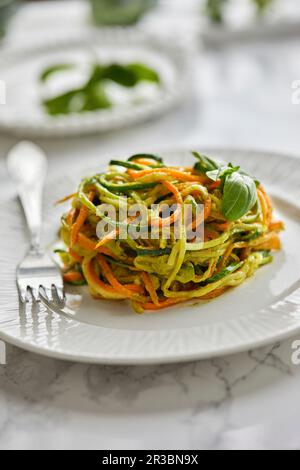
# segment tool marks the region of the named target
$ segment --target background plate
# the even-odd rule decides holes
[[[190,61],[186,46],[178,44],[166,44],[153,36],[144,34],[136,30],[117,29],[91,33],[80,39],[72,37],[42,42],[42,44],[6,51],[0,58],[1,79],[6,83],[6,105],[0,113],[0,129],[19,135],[28,136],[68,136],[102,132],[129,126],[158,116],[168,111],[185,99],[190,88]],[[39,82],[40,73],[47,67],[63,63],[76,63],[87,66],[90,62],[94,62],[96,57],[101,63],[122,62],[142,62],[154,68],[160,75],[162,83],[156,90],[145,90],[145,84],[130,90],[119,87],[115,106],[111,109],[66,116],[49,117],[44,111],[41,105],[44,90]],[[83,82],[74,81],[74,88]],[[68,89],[63,87],[62,92]]]
[[[275,255],[273,264],[263,267],[250,279],[241,286],[229,291],[223,296],[210,302],[201,302],[192,306],[183,305],[160,312],[136,315],[126,303],[94,301],[82,291],[77,291],[82,297],[71,314],[50,311],[44,306],[29,308],[25,311],[19,310],[18,299],[15,284],[15,266],[21,258],[27,246],[26,234],[18,202],[13,200],[0,206],[5,222],[0,229],[1,240],[0,251],[0,337],[5,340],[21,347],[43,354],[60,358],[86,362],[116,364],[166,363],[213,357],[249,349],[285,338],[300,330],[300,253],[298,248],[300,236],[300,190],[299,185],[300,165],[296,158],[256,152],[200,149],[205,152],[238,164],[261,180],[273,197],[278,215],[286,224],[286,230],[283,236],[283,251]],[[67,181],[58,176],[47,183],[45,213],[45,244],[50,245],[55,239],[62,207],[53,207],[53,202],[63,195],[73,191],[81,177],[102,169],[110,158],[106,158],[100,169],[93,160],[87,165],[74,168],[73,178]],[[167,161],[174,164],[187,164],[194,160],[187,151],[163,152]],[[59,169],[60,174],[64,172],[63,160]]]

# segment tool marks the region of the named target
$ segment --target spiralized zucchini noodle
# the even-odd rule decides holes
[[[107,172],[94,175],[82,181],[76,193],[58,202],[71,201],[71,207],[61,220],[60,236],[66,248],[58,251],[63,262],[64,281],[74,285],[88,285],[91,294],[95,299],[130,300],[135,311],[139,313],[149,310],[158,310],[191,300],[205,300],[212,299],[241,284],[260,267],[272,261],[272,251],[281,249],[279,232],[284,229],[283,223],[274,220],[272,203],[261,184],[238,167],[194,153],[198,163],[187,167],[166,166],[161,158],[155,155],[144,154],[134,155],[126,161],[111,161]],[[193,226],[204,222],[204,239],[202,243],[187,240],[185,222],[177,209],[166,220],[160,213],[156,227],[158,235],[154,238],[131,238],[129,231],[126,237],[120,237],[120,223],[110,220],[111,230],[99,240],[97,236],[97,226],[105,216],[99,210],[100,204],[111,204],[119,214],[125,202],[129,207],[137,203],[142,204],[150,211],[153,204],[162,204],[182,206],[203,204],[204,210],[201,220],[193,219]],[[181,237],[176,238],[173,230],[180,216]],[[170,226],[169,238],[162,236],[166,221]],[[134,222],[128,218],[124,223],[128,227]]]

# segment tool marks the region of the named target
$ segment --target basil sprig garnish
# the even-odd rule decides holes
[[[195,170],[206,175],[210,179],[213,181],[221,180],[220,189],[223,193],[222,205],[221,209],[224,216],[227,220],[233,222],[239,219],[249,212],[253,208],[257,201],[257,193],[256,186],[260,184],[250,176],[241,170],[239,166],[234,166],[230,163],[228,165],[224,163],[199,154],[200,153],[194,152],[193,154],[198,160],[194,167]]]
[[[216,170],[206,172],[206,176],[215,182],[220,179],[221,181],[225,179],[226,177],[235,172],[239,171],[240,167],[239,166],[235,166],[235,167],[231,164],[227,165],[229,166],[223,165],[225,166],[221,166]]]
[[[105,85],[109,82],[113,82],[118,85],[127,88],[132,88],[144,81],[159,84],[161,80],[159,74],[153,69],[141,63],[120,64],[114,63],[108,65],[104,65],[96,63],[92,65],[88,79],[82,86],[71,89],[63,93],[44,100],[43,105],[48,114],[52,116],[65,115],[88,112],[111,108],[113,103],[107,93]],[[76,68],[76,64],[58,64],[45,69],[40,76],[40,81],[45,84],[53,75]]]
[[[206,173],[210,171],[218,170],[220,167],[220,162],[218,162],[206,156],[202,155],[197,152],[191,152],[198,161],[194,166],[195,167],[193,168],[201,173]]]

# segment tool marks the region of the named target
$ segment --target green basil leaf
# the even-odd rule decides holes
[[[216,170],[210,171],[206,173],[207,177],[214,181],[218,181],[217,180],[226,178],[229,175],[240,170],[240,167],[238,166],[233,167],[232,164],[227,165],[229,166],[223,166]]]
[[[113,64],[103,69],[101,76],[101,80],[108,79],[116,83],[125,87],[133,87],[137,85],[140,81],[146,81],[158,83],[160,82],[160,78],[157,72],[149,67],[143,64],[139,63],[134,63],[129,65]]]
[[[160,78],[156,71],[140,63],[136,63],[125,65],[115,63],[105,66],[98,64],[92,65],[90,75],[86,83],[80,89],[74,89],[53,98],[45,100],[43,104],[49,115],[55,116],[104,109],[112,107],[112,104],[107,95],[103,86],[105,81],[109,80],[114,82],[121,86],[129,88],[136,86],[139,82],[144,81],[159,83]],[[62,64],[50,67],[41,74],[40,80],[44,82],[53,74],[76,66],[68,64]]]
[[[53,116],[62,115],[66,115],[74,113],[78,113],[103,109],[110,108],[112,105],[102,88],[98,86],[94,86],[87,89],[84,88],[70,91],[66,93],[44,101],[43,103],[49,115]]]
[[[134,72],[139,82],[140,81],[147,81],[155,83],[160,83],[160,77],[158,73],[156,71],[149,67],[141,63],[134,63],[127,66],[127,70]]]
[[[68,92],[49,99],[42,102],[47,111],[49,115],[53,116],[60,115],[66,115],[77,111],[77,104],[74,105],[74,103],[83,100],[84,96],[83,95],[82,90],[73,90]]]
[[[125,66],[118,64],[112,64],[104,69],[103,72],[102,79],[107,79],[112,81],[122,86],[130,88],[136,86],[138,79],[136,73]]]
[[[257,201],[257,192],[255,182],[251,177],[242,174],[238,172],[234,172],[227,177],[224,184],[222,207],[222,213],[228,221],[235,221],[239,219],[249,211],[254,206]]]
[[[210,171],[206,172],[206,176],[213,181],[217,181],[220,177],[219,178],[220,173],[220,170],[212,170],[214,171]]]
[[[248,173],[244,171],[240,170],[240,173],[243,175],[248,176],[253,179],[256,185],[256,187],[259,187],[261,184],[259,180],[258,180],[254,177]]]
[[[90,88],[88,87],[92,86],[99,84],[103,79],[103,76],[105,71],[105,67],[104,67],[99,64],[94,64],[91,71],[90,77],[87,82],[85,88]]]
[[[100,84],[95,86],[91,86],[85,90],[84,103],[81,110],[79,110],[83,112],[88,111],[94,111],[102,109],[107,109],[112,107],[112,104],[107,95],[105,91]]]
[[[40,80],[41,82],[45,82],[53,75],[57,73],[69,70],[74,68],[76,66],[73,64],[69,64],[65,63],[67,64],[60,64],[52,66],[47,68],[42,72],[40,76]]]
[[[221,163],[206,156],[202,155],[197,152],[192,152],[193,156],[198,159],[198,161],[194,166],[195,170],[200,172],[201,173],[206,173],[212,171],[219,170],[222,165],[221,164]]]

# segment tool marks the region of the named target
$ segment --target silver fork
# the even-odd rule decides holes
[[[46,156],[41,149],[32,143],[24,141],[15,146],[8,154],[7,161],[8,170],[11,178],[14,183],[20,199],[25,215],[29,231],[30,239],[30,247],[28,253],[17,268],[17,284],[20,300],[23,303],[28,302],[31,296],[33,301],[37,302],[43,297],[50,302],[54,301],[63,303],[65,296],[62,276],[57,266],[41,247],[42,205],[43,188],[45,181],[47,170],[47,160]]]

